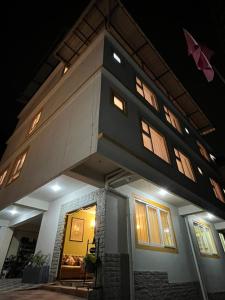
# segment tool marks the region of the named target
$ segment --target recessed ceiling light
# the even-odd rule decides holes
[[[113,53],[113,58],[119,63],[121,63],[121,59],[120,58],[116,53]]]
[[[168,191],[164,189],[160,189],[158,193],[163,196],[169,193],[168,192]]]
[[[210,213],[208,213],[207,216],[209,219],[213,219],[214,217],[214,215]]]
[[[18,213],[18,211],[14,208],[9,211],[11,215],[14,215]]]
[[[51,186],[51,189],[55,192],[59,191],[60,189],[61,191],[61,187],[57,184],[55,184]]]
[[[203,175],[203,173],[200,167],[197,168],[200,174]]]
[[[185,130],[187,134],[189,134],[189,130],[185,127]]]

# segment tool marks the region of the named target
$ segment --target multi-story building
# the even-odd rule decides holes
[[[9,141],[0,165],[0,246],[0,268],[2,267],[12,242],[15,230],[18,226],[41,216],[41,224],[35,249],[50,255],[50,268],[49,281],[82,278],[80,265],[89,248],[94,248],[101,261],[97,274],[97,289],[90,292],[90,297],[108,299],[202,299],[225,299],[225,246],[224,242],[225,216],[225,197],[220,174],[215,163],[212,149],[204,142],[204,134],[212,129],[210,122],[172,71],[120,2],[99,0],[91,2],[78,21],[43,66],[24,94],[33,96],[20,114],[18,124]]]

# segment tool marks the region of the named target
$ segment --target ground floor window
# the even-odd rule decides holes
[[[194,224],[194,229],[198,244],[200,253],[203,255],[209,256],[211,257],[215,256],[218,257],[218,252],[216,246],[211,229],[209,225],[208,224],[204,224],[196,221],[194,221],[193,226]]]
[[[225,252],[225,233],[221,232],[219,232],[219,236],[221,241],[224,252]]]
[[[135,198],[135,216],[136,238],[137,246],[143,248],[154,250],[162,251],[175,252],[177,251],[176,246],[176,242],[171,219],[170,210],[168,207],[162,205],[152,201],[151,200]]]

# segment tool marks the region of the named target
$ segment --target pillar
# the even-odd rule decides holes
[[[7,227],[0,227],[0,273],[1,273],[4,262],[9,248],[13,233],[13,230],[11,228]]]

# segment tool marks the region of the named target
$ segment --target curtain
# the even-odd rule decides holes
[[[157,212],[156,208],[148,207],[149,225],[150,242],[153,243],[157,244],[161,244],[161,240],[159,224]]]
[[[174,246],[173,236],[171,228],[169,223],[168,216],[168,212],[162,211],[161,209],[160,213],[162,226],[163,232],[164,245],[165,244],[167,246]]]
[[[148,230],[148,226],[146,212],[146,207],[145,205],[141,203],[136,201],[136,229],[138,241],[140,243],[149,243]]]
[[[151,128],[150,129],[152,141],[154,152],[154,153],[160,157],[164,160],[168,162],[169,162],[169,160],[166,148],[164,137],[161,136],[158,132]]]

